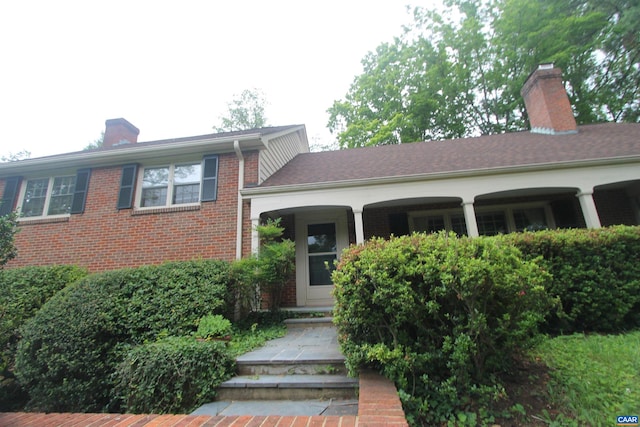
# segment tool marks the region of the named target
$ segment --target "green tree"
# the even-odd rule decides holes
[[[224,132],[244,130],[263,127],[267,125],[267,120],[265,116],[265,110],[266,100],[263,92],[255,88],[251,90],[245,90],[240,94],[235,96],[233,100],[227,103],[227,111],[226,115],[220,117],[220,125],[212,127],[218,132]]]
[[[363,73],[356,77],[344,99],[336,101],[329,109],[329,130],[336,134],[341,148],[443,139],[527,129],[526,112],[519,92],[530,72],[540,63],[551,62],[562,68],[578,123],[591,123],[601,121],[637,121],[640,110],[638,91],[640,74],[638,32],[638,6],[631,6],[638,0],[615,0],[604,5],[591,0],[448,0],[444,12],[421,8],[414,9],[414,22],[391,43],[383,44],[363,59]]]
[[[16,153],[10,152],[6,155],[4,155],[0,157],[0,162],[6,162],[17,161],[29,158],[31,157],[31,152],[27,150],[22,150]]]
[[[97,149],[102,148],[104,144],[104,139],[105,133],[106,132],[102,131],[100,137],[89,143],[83,148],[83,151]]]

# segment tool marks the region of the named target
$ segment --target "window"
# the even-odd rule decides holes
[[[142,189],[140,203],[140,207],[159,207],[182,204],[197,203],[200,201],[201,163],[195,164],[171,165],[144,169],[142,181]]]
[[[476,213],[476,218],[479,234],[488,236],[507,233],[508,231],[506,219],[504,212],[490,212],[488,213]]]
[[[421,213],[411,214],[412,224],[413,224],[412,231],[432,233],[444,230],[453,231],[459,235],[466,235],[466,223],[463,215],[446,212],[439,213],[435,213],[431,215],[422,215]]]
[[[476,208],[476,218],[478,229],[480,235],[493,235],[512,232],[531,231],[555,227],[551,210],[548,205],[539,203],[526,203],[514,205],[483,207]],[[440,210],[417,212],[410,212],[409,215],[411,231],[432,233],[442,230],[454,231],[457,235],[467,235],[466,222],[463,214],[457,209],[453,210]]]
[[[32,179],[26,181],[20,212],[20,217],[34,217],[71,214],[76,184],[76,176],[64,176],[59,177]]]

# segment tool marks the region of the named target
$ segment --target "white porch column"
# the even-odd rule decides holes
[[[353,207],[352,209],[354,216],[354,223],[356,238],[356,244],[360,244],[364,243],[364,237],[363,214],[363,208],[357,208]]]
[[[595,203],[593,197],[593,190],[589,190],[587,191],[580,191],[575,195],[578,197],[585,221],[587,228],[600,228],[601,224]]]
[[[462,204],[466,225],[468,237],[478,237],[479,233],[476,219],[474,205],[473,207],[474,201],[463,200]]]
[[[257,227],[259,224],[260,219],[259,217],[253,218],[252,216],[251,221],[251,251],[253,254],[257,254],[259,250],[259,237],[257,229]]]

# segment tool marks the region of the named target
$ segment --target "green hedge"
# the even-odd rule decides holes
[[[223,342],[205,341],[200,342],[188,337],[169,337],[157,342],[137,346],[128,353],[123,361],[118,367],[116,375],[118,382],[114,393],[124,402],[123,409],[130,413],[189,413],[203,404],[214,400],[217,386],[232,376],[235,368],[235,361],[229,355]]]
[[[640,327],[640,227],[617,226],[595,230],[581,229],[512,234],[504,236],[505,241],[518,247],[529,260],[540,256],[545,260],[541,263],[553,275],[553,280],[547,284],[547,289],[550,294],[559,298],[562,304],[561,310],[550,313],[547,324],[547,331],[557,333],[568,333],[578,331],[611,332],[620,332]]]
[[[416,234],[387,240],[374,239],[361,246],[354,246],[345,251],[333,275],[336,301],[335,316],[340,341],[349,368],[353,373],[365,365],[377,369],[395,382],[413,423],[430,425],[445,422],[458,411],[470,410],[468,398],[490,399],[502,392],[493,375],[508,369],[514,355],[530,346],[534,341],[540,323],[552,304],[542,286],[551,279],[534,261],[524,261],[519,250],[497,238],[469,238],[443,234],[432,235]]]
[[[195,331],[199,318],[207,314],[231,315],[233,306],[228,283],[229,264],[222,261],[194,261],[190,262],[174,262],[161,265],[113,271],[89,276],[57,293],[43,307],[22,329],[23,339],[19,342],[16,360],[16,375],[31,397],[30,408],[43,411],[89,411],[118,410],[117,403],[112,403],[115,369],[132,346],[155,340],[160,336],[175,335],[188,335]]]
[[[85,270],[77,267],[69,266],[40,266],[0,270],[0,406],[5,410],[19,409],[26,397],[25,393],[16,383],[13,371],[16,347],[20,337],[19,329],[28,319],[32,317],[41,306],[58,291],[87,274]]]

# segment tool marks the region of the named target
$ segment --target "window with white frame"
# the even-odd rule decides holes
[[[19,209],[21,217],[36,217],[62,215],[70,214],[71,212],[76,183],[76,175],[71,176],[67,176],[40,178],[26,180],[23,186],[23,192]]]
[[[142,175],[142,187],[139,207],[160,207],[184,204],[197,203],[200,201],[200,189],[202,177],[202,168],[201,163],[193,163],[189,164],[170,165],[145,168]]]
[[[531,203],[525,204],[476,208],[476,218],[478,229],[480,235],[493,235],[504,233],[538,230],[555,227],[551,210],[548,204]],[[438,210],[409,213],[409,223],[411,231],[432,233],[442,230],[453,231],[459,235],[467,234],[465,218],[460,209],[455,210]]]

